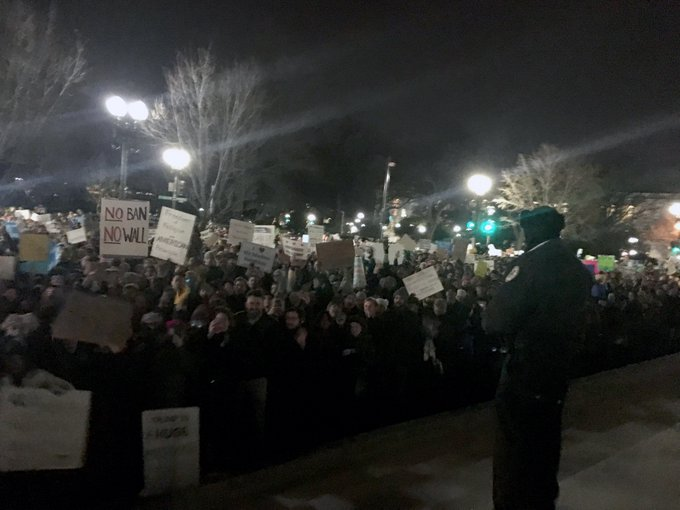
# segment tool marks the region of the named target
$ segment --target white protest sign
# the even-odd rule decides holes
[[[255,225],[253,235],[252,242],[264,246],[273,247],[275,242],[276,233],[274,225]]]
[[[13,256],[0,256],[0,280],[14,280],[15,274],[16,258]]]
[[[15,210],[14,214],[16,218],[21,218],[25,220],[26,220],[30,219],[31,215],[31,211],[27,209],[18,209],[16,210]]]
[[[400,238],[399,244],[401,244],[405,250],[410,251],[414,251],[417,245],[415,241],[407,234]]]
[[[163,260],[168,260],[179,265],[184,265],[189,247],[196,217],[193,215],[167,207],[162,207],[158,225],[151,252],[151,256]]]
[[[70,390],[58,396],[45,389],[23,388],[9,386],[0,390],[0,471],[23,471],[69,469],[83,468],[87,442],[91,392]]]
[[[234,219],[230,219],[228,238],[230,244],[233,245],[243,242],[252,242],[254,233],[255,225],[251,224],[251,223]]]
[[[417,244],[418,249],[423,251],[428,252],[431,250],[432,246],[431,240],[427,239],[420,239]]]
[[[443,287],[438,275],[434,267],[429,267],[403,279],[403,282],[410,296],[413,293],[417,298],[421,300],[426,298],[443,290]]]
[[[308,225],[307,229],[309,237],[309,245],[314,249],[315,245],[323,242],[324,233],[324,229],[323,225]]]
[[[102,199],[101,204],[100,227],[100,255],[140,257],[148,257],[149,206],[149,202],[141,201],[124,200]]]
[[[294,265],[302,263],[307,260],[308,254],[308,246],[304,245],[302,240],[295,240],[290,238],[284,237],[282,240],[283,249],[284,253],[291,258],[291,264]]]
[[[45,223],[51,220],[51,214],[42,214],[32,213],[31,218],[32,221],[40,223]]]
[[[166,409],[143,411],[142,416],[143,447],[144,467],[144,496],[156,495],[199,484],[199,408],[195,407],[185,408]]]
[[[388,250],[388,254],[389,264],[394,264],[395,258],[397,259],[397,264],[402,264],[404,259],[406,249],[399,242],[394,244],[390,244]]]
[[[67,233],[67,239],[69,244],[75,244],[82,243],[87,241],[85,228],[80,228],[75,230],[69,231]]]
[[[57,225],[56,222],[50,220],[50,221],[45,222],[45,226],[48,233],[52,233],[59,234],[61,233],[61,231]]]
[[[276,253],[276,249],[265,246],[248,242],[242,242],[238,256],[237,265],[239,266],[248,268],[252,265],[257,268],[267,273],[271,273]]]

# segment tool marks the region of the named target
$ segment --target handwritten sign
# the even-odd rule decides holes
[[[252,240],[253,243],[269,247],[273,247],[275,242],[276,234],[274,225],[254,225],[254,232]]]
[[[399,240],[399,244],[403,246],[405,250],[410,251],[414,251],[417,245],[415,241],[407,234],[406,234]]]
[[[0,256],[0,280],[14,280],[15,274],[16,258],[13,256]]]
[[[403,282],[410,296],[413,293],[417,298],[421,300],[439,292],[443,291],[443,287],[438,275],[434,267],[429,267],[403,279]]]
[[[307,228],[309,239],[308,244],[313,248],[318,244],[323,242],[324,233],[324,229],[323,225],[309,225]]]
[[[257,268],[267,273],[271,273],[276,253],[276,249],[265,246],[248,242],[242,242],[238,256],[237,265],[239,266],[248,268],[252,265]]]
[[[69,244],[77,244],[82,243],[87,241],[85,228],[80,228],[67,232],[67,240]]]
[[[56,338],[73,340],[107,346],[114,352],[120,352],[125,346],[128,340],[132,335],[131,320],[133,311],[132,306],[129,302],[74,291],[68,294],[66,301],[52,327],[52,335]]]
[[[154,239],[151,252],[151,256],[162,260],[168,260],[180,265],[184,264],[189,247],[196,217],[190,214],[166,207],[162,207],[158,225]]]
[[[100,254],[105,255],[139,257],[148,257],[149,206],[149,202],[124,200],[102,199],[101,204],[100,231]]]
[[[158,495],[178,489],[199,485],[199,407],[194,407],[186,408],[164,409],[143,411],[142,416],[143,450],[144,462],[144,485],[143,496]]]
[[[49,237],[45,234],[34,234],[25,232],[21,234],[19,245],[19,258],[23,261],[47,261],[49,258]]]
[[[601,272],[610,272],[615,270],[616,266],[616,261],[615,256],[611,255],[598,255],[597,259],[598,267]]]
[[[86,449],[91,393],[86,391],[69,391],[61,395],[55,395],[46,389],[22,388],[9,386],[0,390],[0,471],[23,471],[77,469],[83,467]]]
[[[284,237],[282,241],[284,253],[290,257],[290,265],[305,265],[309,252],[308,247],[302,241]]]
[[[255,225],[251,224],[251,223],[234,219],[230,219],[228,239],[231,245],[238,244],[244,242],[252,242],[255,228]]]
[[[389,244],[388,253],[389,264],[394,264],[395,259],[397,260],[397,264],[403,263],[404,258],[406,249],[399,243]]]
[[[432,244],[431,240],[427,239],[420,239],[417,244],[417,249],[423,251],[428,252],[432,249]]]
[[[329,270],[353,267],[355,252],[353,241],[349,240],[335,241],[317,244],[316,247],[319,264],[322,270]]]

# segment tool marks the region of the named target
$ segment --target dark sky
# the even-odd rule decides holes
[[[224,61],[252,59],[264,64],[271,78],[278,110],[291,119],[306,111],[309,129],[330,119],[351,114],[377,132],[384,143],[375,153],[392,155],[406,172],[425,169],[451,152],[451,165],[463,175],[475,166],[496,169],[513,164],[518,152],[529,152],[546,142],[581,153],[620,177],[620,187],[643,190],[680,189],[680,2],[507,2],[475,1],[471,2],[285,1],[234,1],[65,0],[58,2],[62,22],[70,29],[78,29],[87,43],[91,69],[87,90],[94,109],[108,92],[152,98],[163,90],[162,68],[171,66],[176,50],[211,45]]]

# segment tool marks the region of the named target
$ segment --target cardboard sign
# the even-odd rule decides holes
[[[20,218],[26,220],[30,219],[31,215],[31,211],[27,209],[16,209],[14,213],[15,218]]]
[[[486,260],[477,260],[475,263],[474,268],[474,272],[475,276],[482,277],[482,278],[486,276],[489,270],[489,266]]]
[[[431,240],[427,239],[420,239],[417,244],[417,248],[422,251],[429,252],[430,252],[431,248],[432,248],[432,244]]]
[[[238,256],[237,265],[239,266],[248,268],[252,265],[257,268],[267,273],[271,273],[275,257],[276,257],[276,249],[248,242],[242,242]]]
[[[143,450],[144,464],[144,488],[142,496],[156,495],[199,484],[199,407],[185,408],[166,409],[143,411],[142,416]]]
[[[49,258],[49,237],[45,234],[34,234],[25,232],[21,234],[19,245],[19,258],[23,261],[47,261]]]
[[[353,267],[355,253],[353,241],[349,240],[342,240],[316,244],[316,248],[319,265],[322,270],[329,270]]]
[[[389,244],[388,252],[389,264],[393,265],[396,258],[398,264],[402,264],[405,256],[406,249],[399,243]]]
[[[324,242],[323,241],[324,233],[324,229],[323,225],[308,225],[307,229],[309,237],[309,241],[308,242],[313,249],[317,244]]]
[[[271,225],[254,225],[254,232],[252,242],[263,246],[272,247],[274,246],[276,235],[275,226]]]
[[[255,225],[251,224],[251,223],[234,219],[230,219],[228,238],[231,245],[238,244],[244,242],[252,242],[253,240]]]
[[[466,262],[466,257],[469,243],[467,239],[457,238],[454,243],[452,256],[451,257],[454,261],[458,260],[462,262]]]
[[[403,279],[403,282],[410,296],[413,293],[417,298],[421,300],[439,292],[443,291],[443,287],[438,275],[434,267],[429,267]]]
[[[119,352],[125,347],[128,340],[132,335],[131,320],[133,311],[131,303],[101,296],[91,295],[75,291],[68,294],[66,301],[52,327],[52,335],[56,338],[73,340],[107,346],[114,352]]]
[[[45,389],[25,388],[8,386],[0,390],[0,471],[23,471],[77,469],[83,467],[87,443],[91,392],[72,390],[58,396]]]
[[[290,265],[303,265],[306,263],[309,252],[309,248],[302,241],[285,237],[282,238],[282,242],[284,253],[290,257]]]
[[[140,257],[148,257],[149,206],[149,202],[125,200],[102,199],[101,204],[100,229],[100,255]]]
[[[166,207],[162,207],[158,225],[154,239],[151,252],[151,256],[162,260],[168,260],[179,265],[184,264],[189,247],[196,217],[190,214]]]
[[[15,276],[16,266],[16,258],[13,256],[0,256],[0,280],[14,280]]]
[[[610,272],[615,270],[616,266],[616,261],[615,256],[611,255],[598,255],[597,259],[598,267],[601,272]]]
[[[85,228],[81,228],[67,232],[67,240],[69,244],[77,244],[82,243],[87,241]]]
[[[406,251],[414,251],[417,245],[415,241],[407,234],[400,238],[399,244],[403,246]]]

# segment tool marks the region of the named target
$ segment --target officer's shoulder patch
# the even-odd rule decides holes
[[[510,272],[506,275],[505,282],[507,282],[511,281],[519,275],[520,270],[519,266],[514,266]]]

